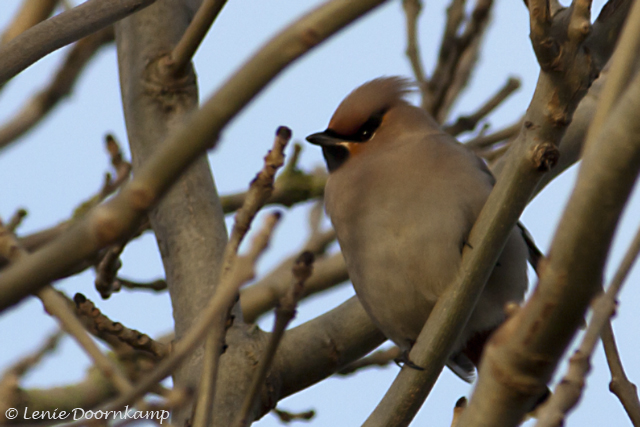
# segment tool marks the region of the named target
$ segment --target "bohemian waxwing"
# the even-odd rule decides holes
[[[306,137],[308,141],[321,147],[330,173],[325,190],[326,210],[336,231],[351,281],[362,304],[375,323],[406,355],[417,338],[438,298],[455,277],[461,263],[462,250],[470,231],[494,185],[494,179],[482,160],[451,136],[443,132],[433,118],[423,110],[409,104],[404,98],[412,90],[409,81],[398,77],[375,79],[356,89],[343,100],[333,115],[326,130]],[[521,230],[515,227],[487,284],[449,359],[448,366],[464,380],[472,380],[483,346],[489,334],[505,320],[505,304],[512,301],[522,302],[527,286],[527,268],[528,248]]]

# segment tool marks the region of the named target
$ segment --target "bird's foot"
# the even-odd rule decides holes
[[[401,368],[405,366],[406,366],[419,371],[424,371],[425,369],[416,364],[412,361],[410,360],[408,351],[403,351],[399,358],[394,359],[394,362]]]
[[[462,254],[463,251],[465,246],[470,247],[468,248],[473,249],[473,247],[466,239],[462,241],[462,244],[460,248],[460,253]]]

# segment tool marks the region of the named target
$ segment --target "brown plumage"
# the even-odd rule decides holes
[[[358,127],[365,123],[369,118],[379,112],[385,111],[397,105],[409,105],[404,97],[413,90],[413,85],[406,79],[398,77],[390,77],[373,80],[357,88],[339,104],[328,125],[328,129],[332,130],[341,135],[353,135],[358,129]]]
[[[373,80],[354,90],[338,107],[325,131],[309,136],[309,141],[322,147],[330,172],[325,192],[326,208],[336,231],[353,285],[365,309],[382,331],[404,351],[409,351],[437,300],[454,279],[460,266],[462,249],[470,231],[493,186],[493,177],[480,159],[439,128],[438,124],[423,110],[409,104],[405,99],[411,88],[407,80],[395,77]],[[522,302],[527,285],[526,265],[527,248],[519,229],[514,228],[479,300],[455,346],[448,365],[459,375],[468,380],[472,377],[479,353],[477,346],[478,337],[485,337],[505,319],[504,306],[509,301]],[[464,355],[465,346],[470,355]]]

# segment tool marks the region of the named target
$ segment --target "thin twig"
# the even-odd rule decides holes
[[[154,340],[147,335],[133,329],[128,328],[118,322],[113,321],[103,314],[99,309],[95,307],[94,303],[78,292],[74,297],[75,306],[78,316],[85,321],[87,329],[97,337],[104,341],[113,349],[115,353],[121,356],[125,356],[133,351],[141,351],[150,356],[157,361],[162,359],[170,353],[170,346]]]
[[[625,374],[616,345],[612,327],[609,322],[602,331],[602,339],[604,348],[612,378],[610,384],[610,390],[617,396],[631,420],[634,426],[640,426],[640,405],[635,384],[631,383]],[[632,242],[615,275],[609,290],[614,289],[618,292],[619,288],[628,274],[636,260],[640,251],[640,229],[639,229]]]
[[[44,357],[54,351],[64,334],[60,329],[50,335],[41,345],[39,348],[29,355],[23,357],[17,362],[7,369],[4,372],[2,380],[0,380],[0,384],[5,384],[5,379],[8,375],[12,375],[18,378],[22,377],[31,369],[38,365]],[[11,380],[12,383],[15,380]]]
[[[118,272],[122,265],[119,257],[124,249],[124,244],[115,244],[105,251],[105,255],[100,260],[96,268],[96,277],[94,281],[95,288],[103,299],[109,298],[114,290],[114,284]]]
[[[185,31],[182,37],[171,53],[168,60],[165,64],[171,73],[178,75],[183,72],[185,68],[189,63],[218,15],[226,3],[226,0],[204,0],[201,4],[193,19]]]
[[[329,244],[335,240],[335,233],[334,229],[326,230],[321,229],[321,222],[323,210],[323,202],[318,202],[311,210],[309,216],[310,234],[301,251],[310,251],[315,257],[314,272],[311,278],[306,281],[302,297],[303,298],[348,280],[345,264],[341,254],[323,257]],[[244,320],[248,323],[254,323],[258,316],[275,307],[281,295],[285,293],[289,286],[291,268],[296,261],[294,257],[288,257],[258,281],[252,285],[242,289],[240,301]]]
[[[417,41],[418,37],[417,24],[422,8],[421,0],[403,0],[403,8],[405,13],[407,33],[407,45],[405,53],[409,60],[413,70],[414,76],[419,85],[421,92],[424,90],[425,82],[425,74],[422,63],[419,46]]]
[[[340,0],[332,0],[319,6],[286,28],[267,43],[223,84],[219,90],[184,122],[176,132],[172,132],[147,161],[141,165],[134,178],[115,196],[103,204],[57,239],[30,256],[4,270],[0,278],[0,311],[15,304],[48,283],[63,276],[70,269],[94,255],[101,249],[119,241],[132,233],[148,211],[169,188],[176,178],[207,150],[215,147],[219,134],[226,124],[273,78],[289,64],[345,26],[382,4],[386,0],[354,0],[347,2]],[[159,381],[185,354],[181,354],[165,364],[161,364],[148,378],[150,383]],[[209,325],[199,323],[189,336],[189,343]],[[142,392],[148,383],[144,381],[134,392],[123,397],[130,399]],[[216,305],[223,300],[217,298]],[[212,319],[216,313],[210,313]]]
[[[0,57],[3,58],[0,68],[0,85],[4,83],[46,55],[64,46],[98,31],[139,10],[152,4],[155,0],[119,0],[115,1],[89,0],[72,9],[61,13],[34,26],[0,47]]]
[[[131,163],[125,160],[124,159],[119,143],[112,134],[107,134],[105,137],[105,146],[110,158],[110,162],[116,173],[116,178],[113,180],[107,180],[108,184],[103,189],[100,194],[103,200],[112,194],[124,184],[129,178],[131,173],[132,167]]]
[[[117,364],[103,353],[86,331],[82,323],[75,315],[70,307],[69,300],[49,285],[38,292],[37,296],[40,298],[47,312],[56,318],[64,330],[71,335],[90,357],[93,361],[95,365],[106,378],[111,381],[118,390],[123,393],[130,391],[132,387],[130,382]]]
[[[84,328],[82,324],[70,308],[68,300],[49,285],[39,290],[37,294],[44,306],[46,311],[57,319],[62,329],[72,336],[77,343],[83,348],[93,361],[95,365],[106,378],[111,381],[118,390],[123,393],[131,390],[131,384],[119,367],[113,361],[103,354]],[[13,263],[28,254],[19,244],[13,233],[6,229],[0,221],[0,254]]]
[[[8,230],[13,233],[15,232],[22,222],[22,221],[27,215],[28,214],[26,210],[21,208],[16,211],[12,216],[8,222],[6,226],[7,230]]]
[[[124,185],[129,179],[132,168],[131,164],[123,159],[120,147],[113,135],[107,134],[105,137],[105,147],[109,156],[111,165],[116,173],[115,180],[110,173],[106,173],[102,187],[97,193],[78,205],[78,207],[74,209],[73,220],[77,220],[87,214],[87,212],[104,201],[108,197],[114,193]]]
[[[297,304],[301,296],[305,281],[310,277],[313,267],[314,255],[310,252],[303,252],[297,259],[293,267],[292,271],[294,279],[292,285],[286,294],[281,297],[279,306],[275,309],[275,318],[273,330],[266,348],[259,363],[240,410],[234,423],[235,427],[245,427],[252,421],[251,412],[257,402],[257,398],[266,378],[269,369],[273,361],[278,346],[287,326],[295,316]]]
[[[476,153],[478,156],[484,158],[488,162],[489,166],[492,171],[496,162],[507,152],[510,147],[510,141],[498,147],[489,150],[477,151]]]
[[[640,427],[640,402],[638,398],[637,389],[636,385],[629,380],[624,370],[616,344],[611,322],[605,326],[602,335],[602,340],[607,360],[612,377],[609,386],[610,391],[617,396],[628,415],[631,421],[635,427]]]
[[[466,142],[467,147],[473,150],[483,149],[512,137],[516,136],[519,132],[522,125],[522,120],[518,120],[517,122],[505,128],[488,135],[483,135],[472,139]]]
[[[78,41],[67,53],[63,62],[53,76],[48,85],[33,96],[20,108],[16,114],[0,127],[0,148],[6,147],[40,123],[59,102],[70,94],[79,78],[89,62],[101,48],[114,40],[114,34],[113,27],[107,27]]]
[[[284,261],[269,274],[254,284],[241,290],[241,304],[245,323],[255,323],[258,317],[272,309],[277,304],[278,296],[282,294],[282,290],[288,283],[287,274],[292,264],[292,259]],[[340,252],[326,257],[319,258],[315,263],[313,276],[306,282],[303,298],[346,282],[349,278],[344,259]]]
[[[586,376],[590,370],[590,359],[601,335],[610,332],[612,338],[612,331],[610,327],[606,328],[616,307],[616,298],[640,251],[640,228],[633,241],[619,266],[613,279],[606,292],[597,298],[593,306],[593,315],[579,347],[570,359],[568,371],[556,388],[555,392],[539,409],[537,427],[554,427],[563,425],[565,415],[576,405],[581,395]],[[625,400],[639,402],[635,389],[633,395],[625,397]],[[638,410],[637,405],[630,413]]]
[[[290,207],[298,203],[322,196],[324,192],[327,176],[325,171],[318,170],[311,173],[306,173],[296,169],[296,170],[290,173],[285,171],[281,173],[276,181],[274,192],[265,204],[275,204]],[[225,213],[231,213],[237,211],[242,205],[246,196],[246,192],[221,196],[221,204]]]
[[[490,113],[515,91],[520,87],[521,83],[519,79],[512,77],[510,77],[502,88],[474,113],[467,116],[460,116],[454,124],[444,127],[443,130],[452,135],[455,136],[463,132],[473,130],[481,119],[485,117]]]
[[[615,303],[614,296],[607,292],[607,294],[600,295],[593,304],[593,316],[579,347],[569,359],[569,365],[566,373],[555,389],[553,394],[537,409],[538,419],[535,427],[559,427],[563,425],[565,416],[579,401],[585,384],[586,377],[591,369],[590,359],[593,351],[599,340],[602,328],[606,323],[615,310]]]
[[[0,401],[3,409],[17,407],[21,398],[21,394],[19,390],[20,379],[30,370],[39,364],[44,357],[54,351],[64,334],[63,332],[59,330],[48,337],[37,350],[30,354],[23,357],[17,362],[5,370],[0,379]],[[0,415],[0,424],[4,424],[8,421],[3,411]]]
[[[441,44],[438,63],[428,84],[429,94],[422,106],[435,117],[440,117],[439,112],[445,100],[446,95],[454,79],[461,58],[469,46],[482,35],[489,17],[489,13],[493,3],[492,0],[477,0],[474,10],[462,34],[458,36],[460,26],[464,17],[464,0],[453,0],[447,11],[447,22]]]
[[[494,0],[476,0],[476,5],[466,26],[462,34],[457,38],[456,43],[457,49],[460,51],[459,56],[451,56],[452,74],[447,76],[446,86],[441,89],[445,90],[441,96],[442,99],[440,105],[435,113],[436,120],[440,123],[444,123],[448,116],[450,109],[469,82],[470,77],[475,70],[482,42],[482,37],[489,21],[489,13]]]
[[[273,147],[265,157],[263,168],[252,181],[243,206],[236,214],[234,225],[224,252],[221,274],[220,283],[226,282],[228,277],[232,274],[232,269],[238,269],[237,254],[239,246],[247,232],[256,214],[272,194],[276,171],[284,164],[284,150],[291,137],[291,129],[282,126],[277,129]],[[208,427],[215,394],[215,384],[217,373],[218,359],[224,345],[224,330],[218,327],[212,327],[205,345],[205,361],[203,367],[203,373],[196,404],[193,422],[194,427]],[[251,265],[249,271],[253,271],[253,265]]]

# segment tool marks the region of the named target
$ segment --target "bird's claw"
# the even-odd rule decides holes
[[[394,360],[395,363],[401,368],[405,366],[420,371],[424,371],[425,369],[416,364],[412,361],[409,358],[408,352],[404,351],[401,356],[395,359]]]

